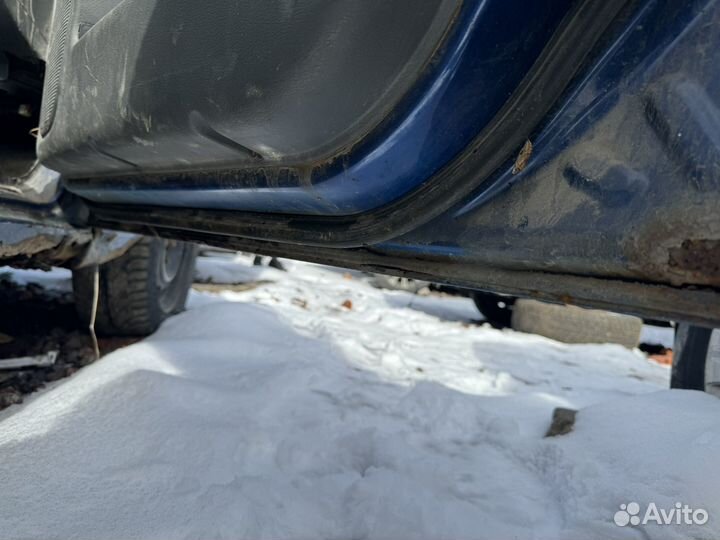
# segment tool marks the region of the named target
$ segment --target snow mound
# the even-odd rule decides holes
[[[608,345],[570,346],[533,336],[466,323],[458,299],[434,298],[413,309],[413,295],[375,290],[358,278],[318,266],[287,262],[289,273],[276,272],[272,282],[245,292],[193,293],[188,311],[167,321],[153,337],[115,352],[25,404],[0,413],[0,529],[3,538],[229,538],[490,538],[711,538],[720,536],[720,486],[713,470],[720,448],[720,401],[698,392],[666,391],[668,368],[651,363],[638,353]],[[620,504],[632,501],[670,508],[677,501],[706,509],[711,519],[705,526],[675,526],[617,527],[612,519]],[[544,438],[554,407],[580,408],[574,430],[566,436]],[[247,275],[247,264],[235,272],[226,260],[221,264],[228,280]]]

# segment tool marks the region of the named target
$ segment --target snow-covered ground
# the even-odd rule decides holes
[[[258,287],[241,292],[192,292],[188,311],[169,320],[151,338],[115,352],[33,398],[0,413],[0,538],[147,538],[178,539],[203,538],[428,538],[547,539],[642,538],[720,538],[720,400],[700,393],[666,390],[669,368],[650,362],[640,353],[612,345],[568,345],[475,323],[479,317],[469,299],[415,295],[374,289],[358,274],[288,261],[289,272],[250,266],[247,258],[226,256],[200,259],[197,277],[215,282],[262,281]],[[708,511],[707,524],[615,526],[613,515],[629,502],[638,502],[642,513],[650,502],[669,512],[677,502]],[[554,407],[580,408],[573,432],[544,439]]]

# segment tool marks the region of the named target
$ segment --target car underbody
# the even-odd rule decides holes
[[[87,246],[108,241],[98,230],[118,230],[418,278],[478,289],[713,326],[720,324],[720,179],[718,35],[707,30],[720,22],[718,2],[578,1],[539,3],[431,1],[418,8],[416,3],[311,3],[304,9],[289,8],[282,2],[250,2],[242,17],[230,0],[207,6],[189,1],[36,2],[8,0],[1,6],[4,144],[0,167],[0,216],[9,221],[40,226],[36,238],[5,242],[0,256],[11,264],[76,266],[100,261]]]

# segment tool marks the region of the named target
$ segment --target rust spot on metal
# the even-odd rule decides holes
[[[517,174],[526,168],[533,151],[533,146],[530,140],[526,140],[517,157],[511,171],[513,175]]]
[[[669,258],[668,263],[670,267],[691,272],[713,276],[720,276],[720,240],[716,239],[687,239],[678,247],[671,248],[669,251]]]
[[[712,197],[705,197],[701,200],[688,196],[686,192],[680,192],[676,198],[671,208],[662,208],[650,219],[644,221],[641,228],[629,227],[625,237],[622,241],[622,250],[626,259],[627,269],[641,279],[669,283],[675,286],[685,286],[690,285],[720,287],[720,216],[717,212],[717,200]]]

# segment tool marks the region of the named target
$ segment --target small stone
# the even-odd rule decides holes
[[[568,434],[572,431],[576,419],[577,411],[572,409],[559,407],[554,409],[551,424],[545,436],[546,437],[551,437]]]

